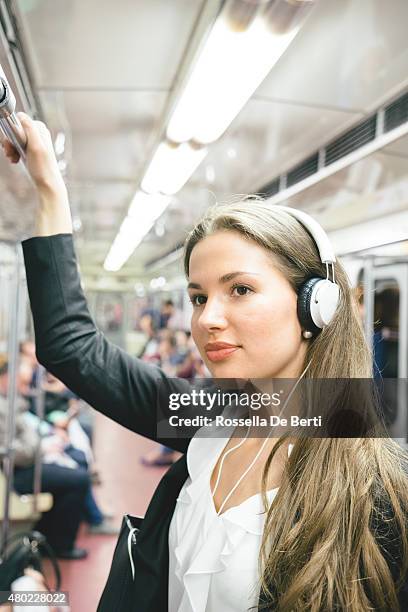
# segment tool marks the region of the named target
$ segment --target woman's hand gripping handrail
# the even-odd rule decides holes
[[[15,113],[15,107],[16,101],[5,76],[0,67],[0,127],[5,137],[2,144],[6,155],[12,163],[17,163],[22,159],[38,193],[39,205],[36,220],[36,236],[47,236],[68,233],[72,233],[72,221],[69,204],[67,190],[58,165],[50,132],[44,123],[32,119],[25,113]]]
[[[16,105],[16,101],[10,86],[5,76],[1,74],[1,68],[0,70],[0,128],[5,136],[11,143],[17,151],[24,162],[26,158],[26,151],[27,140],[26,135],[20,121],[15,112]]]

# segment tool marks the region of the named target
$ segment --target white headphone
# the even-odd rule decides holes
[[[340,300],[340,288],[335,281],[334,266],[336,259],[331,243],[326,233],[317,221],[303,211],[289,207],[273,205],[270,210],[284,211],[296,218],[311,235],[318,249],[321,262],[326,265],[326,278],[320,277],[312,277],[306,280],[298,290],[298,300],[297,311],[299,320],[308,337],[317,333],[333,319]],[[332,279],[329,278],[329,265],[332,272]]]

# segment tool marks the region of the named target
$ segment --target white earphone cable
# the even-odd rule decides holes
[[[219,483],[223,465],[225,458],[233,451],[241,446],[245,441],[248,437],[251,426],[250,424],[247,429],[247,432],[244,438],[235,446],[231,448],[226,452],[221,461],[218,475],[216,483],[212,492],[212,496],[215,496],[214,495]]]
[[[251,463],[227,495],[216,514],[219,515],[228,500],[253,466],[262,452],[267,442],[271,435],[273,428],[271,428],[262,445]],[[212,498],[213,498],[220,479],[224,460],[228,454],[242,445],[248,437],[251,425],[249,426],[245,438],[237,445],[228,450],[223,457],[221,461],[219,472],[216,484],[212,493]],[[311,359],[308,364],[292,388],[278,416],[280,417],[295,390],[311,364]]]

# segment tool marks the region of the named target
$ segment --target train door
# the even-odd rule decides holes
[[[387,417],[390,435],[398,440],[403,446],[407,447],[408,420],[407,415],[408,342],[408,262],[402,262],[377,265],[372,259],[365,267],[364,273],[365,297],[365,327],[368,340],[372,347],[375,364],[375,372],[383,377],[390,400],[390,411]],[[398,379],[395,383],[388,379]]]

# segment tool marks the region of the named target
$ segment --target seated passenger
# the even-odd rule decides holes
[[[53,494],[53,506],[49,511],[44,513],[34,528],[44,534],[58,557],[66,559],[80,559],[88,556],[85,549],[75,547],[75,540],[85,507],[85,500],[90,487],[90,480],[87,471],[80,467],[68,467],[68,460],[73,462],[68,456],[63,465],[42,462],[41,471],[41,491]],[[17,413],[15,419],[15,437],[13,442],[14,454],[14,489],[20,494],[33,493],[35,455],[39,440],[39,436],[34,426],[24,417],[28,407],[22,396],[27,392],[32,373],[26,363],[22,362],[17,375]],[[5,446],[8,408],[7,396],[9,383],[8,378],[8,361],[3,358],[0,364],[0,446]],[[57,434],[42,440],[41,449],[42,454],[60,454],[64,447],[64,440]]]

